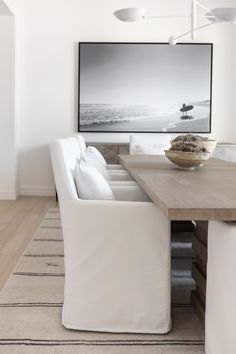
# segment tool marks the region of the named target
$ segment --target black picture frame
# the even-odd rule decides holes
[[[208,134],[212,132],[212,98],[213,64],[213,43],[204,42],[204,43],[198,42],[200,43],[193,43],[185,42],[175,44],[178,46],[189,46],[187,45],[196,46],[210,46],[210,70],[209,68],[210,74],[210,95],[209,116],[209,130],[205,131],[183,131],[179,130],[171,131],[156,131],[144,130],[140,131],[132,130],[90,130],[85,130],[81,129],[80,118],[80,100],[81,84],[80,80],[81,64],[81,46],[85,44],[106,44],[117,45],[115,44],[124,45],[134,45],[132,44],[139,45],[171,45],[166,42],[78,42],[78,132],[87,133],[159,133],[168,134],[175,133],[173,134],[185,133],[204,134]]]

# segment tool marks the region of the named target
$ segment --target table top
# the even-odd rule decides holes
[[[142,188],[170,220],[236,220],[236,164],[216,159],[209,159],[204,165],[193,170],[182,170],[169,161],[165,156],[151,155],[120,155],[120,162],[134,178]]]

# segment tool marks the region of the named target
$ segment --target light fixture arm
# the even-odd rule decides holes
[[[197,14],[197,8],[199,7],[208,12],[206,13],[211,15],[206,16],[206,15],[203,17],[211,18],[215,18],[215,17],[211,11],[210,9],[203,5],[199,2],[195,0],[192,0],[191,5],[191,29],[189,33],[186,34],[191,34],[191,39],[194,40],[196,36],[196,31],[199,29],[197,25],[197,18],[199,17]],[[205,25],[204,27],[206,27]],[[201,26],[200,28],[202,28]]]
[[[177,37],[171,36],[169,39],[169,43],[174,46],[177,42],[177,40],[190,34],[192,40],[194,40],[196,36],[196,31],[205,27],[218,23],[223,22],[227,22],[232,24],[236,24],[236,7],[232,8],[218,8],[210,9],[201,3],[197,0],[191,0],[191,10],[190,15],[162,15],[146,16],[146,8],[125,8],[117,10],[113,13],[115,17],[121,21],[127,22],[131,22],[139,20],[146,20],[172,18],[190,18],[190,30],[182,34]],[[206,24],[207,25],[198,26],[197,21],[200,18],[208,19],[210,23]],[[198,14],[198,9],[200,8],[207,12],[204,14]]]
[[[189,31],[188,31],[176,37],[175,38],[176,41],[179,39],[184,37],[192,33],[192,30],[191,30]],[[196,31],[203,28],[213,25],[215,23],[210,23],[200,26],[194,28],[194,31]]]
[[[191,14],[187,16],[150,16],[148,17],[144,16],[144,19],[148,19],[167,18],[190,18],[190,31],[188,31],[184,33],[177,37],[170,37],[170,38],[169,42],[173,45],[177,43],[177,40],[190,34],[191,35],[191,39],[194,40],[196,36],[196,31],[200,29],[208,26],[214,24],[214,22],[201,26],[197,26],[197,19],[200,18],[206,18],[211,19],[215,18],[215,17],[211,10],[196,0],[192,0],[191,3]],[[207,13],[207,14],[202,15],[198,15],[197,12],[198,6],[208,12]]]
[[[143,16],[143,19],[146,20],[164,19],[169,18],[191,18],[191,15],[155,15],[151,16]],[[213,15],[196,15],[197,18],[215,18],[215,16]]]
[[[193,0],[191,4],[191,29],[190,34],[191,32],[191,39],[194,40],[196,35],[196,29],[195,29],[197,26],[197,2]]]
[[[144,16],[145,21],[146,20],[158,19],[165,18],[163,19],[168,18],[188,18],[191,16],[189,15],[154,15],[152,16]]]
[[[213,17],[215,17],[212,12],[211,9],[210,9],[199,2],[195,0],[192,0],[192,2],[193,2],[198,6],[210,13],[211,13]]]

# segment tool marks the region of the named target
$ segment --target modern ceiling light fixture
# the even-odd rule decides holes
[[[196,36],[196,31],[205,27],[218,23],[226,22],[232,24],[236,24],[236,8],[218,8],[210,9],[205,6],[196,0],[191,0],[191,14],[186,16],[182,15],[178,16],[165,15],[155,16],[146,16],[146,10],[143,8],[126,8],[117,10],[113,14],[118,20],[126,22],[133,22],[139,20],[159,19],[164,18],[190,18],[190,30],[178,36],[171,36],[169,39],[169,44],[173,45],[177,44],[178,40],[186,36],[190,35],[192,40],[194,40]],[[199,18],[206,19],[209,21],[208,23],[200,26],[197,25],[197,21]],[[202,14],[198,13],[198,9],[206,10],[206,14]]]

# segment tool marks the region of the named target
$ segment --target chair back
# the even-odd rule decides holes
[[[85,140],[83,136],[79,134],[75,134],[75,136],[79,144],[81,151],[81,152],[84,157],[86,149],[86,145]]]
[[[82,153],[77,140],[75,137],[71,137],[63,139],[59,139],[55,141],[50,144],[50,152],[53,169],[55,182],[59,200],[78,199],[78,196],[75,183],[74,177],[75,169],[77,162],[81,157]]]
[[[131,135],[130,138],[130,154],[145,154],[164,155],[164,150],[168,149],[170,146],[171,135],[167,134],[160,134],[158,135],[153,136],[147,135]]]
[[[213,158],[215,158],[231,162],[235,162],[236,164],[236,144],[217,144],[215,149],[212,155]]]

